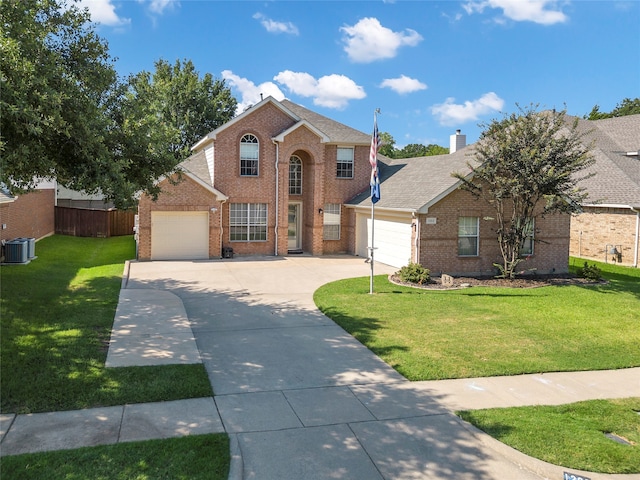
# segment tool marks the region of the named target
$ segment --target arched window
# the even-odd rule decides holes
[[[258,176],[259,170],[259,142],[256,136],[249,134],[245,134],[240,141],[240,176]]]
[[[289,166],[289,195],[302,195],[302,162],[299,157],[294,155],[295,156],[291,156]]]

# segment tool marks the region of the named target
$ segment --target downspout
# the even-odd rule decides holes
[[[414,246],[415,254],[414,263],[420,263],[420,254],[419,250],[420,242],[420,221],[419,216],[417,216],[415,211],[411,213],[415,221],[416,226],[415,231],[415,235]]]
[[[279,165],[278,167],[279,159],[279,144],[274,138],[272,140],[276,147],[275,166],[275,230],[274,234],[275,240],[275,256],[278,256],[278,237],[279,215]]]
[[[631,210],[636,213],[636,224],[635,237],[634,260],[634,267],[638,267],[638,257],[640,229],[640,211],[633,207],[630,207]]]

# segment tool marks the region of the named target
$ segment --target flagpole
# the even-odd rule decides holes
[[[370,267],[371,271],[370,276],[370,289],[369,294],[373,294],[374,290],[373,286],[374,280],[374,255],[375,245],[374,241],[375,223],[375,204],[377,200],[374,200],[373,195],[375,186],[375,182],[379,182],[377,162],[377,152],[379,140],[379,137],[377,129],[377,115],[381,111],[377,107],[374,111],[374,130],[372,135],[372,139],[370,157],[370,161],[372,168],[371,189],[372,187],[371,220],[371,233],[370,260]],[[377,193],[379,196],[379,189]]]

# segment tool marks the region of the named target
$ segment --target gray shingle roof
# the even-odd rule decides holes
[[[371,140],[371,136],[312,111],[302,106],[285,99],[280,102],[285,107],[299,117],[315,127],[329,137],[330,143],[352,145],[368,145]]]
[[[640,159],[636,156],[627,156],[627,152],[637,152],[640,147],[640,114],[593,121],[579,120],[579,130],[587,133],[586,140],[595,142],[595,147],[592,152],[596,163],[585,172],[596,174],[588,179],[581,181],[579,185],[588,192],[587,203],[596,203],[612,205],[640,206]]]
[[[184,170],[194,175],[207,184],[212,186],[209,172],[204,151],[199,151],[188,158],[179,165]]]
[[[469,146],[452,154],[421,157],[405,159],[389,159],[380,155],[378,159],[380,169],[381,187],[381,198],[375,208],[395,209],[425,213],[428,208],[456,188],[460,182],[452,176],[453,171],[467,176],[471,171],[466,163],[473,162],[473,147]],[[347,205],[360,206],[370,206],[369,189],[351,200]]]

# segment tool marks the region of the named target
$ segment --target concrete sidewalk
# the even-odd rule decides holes
[[[273,259],[236,259],[232,261],[132,263],[116,314],[108,363],[113,366],[204,362],[216,397],[65,412],[0,417],[0,454],[5,455],[204,433],[227,432],[232,441],[232,478],[359,479],[541,479],[562,479],[566,469],[532,459],[506,446],[462,421],[451,412],[462,409],[566,403],[589,399],[640,396],[640,368],[599,372],[554,373],[505,377],[419,382],[407,381],[315,308],[311,294],[322,284],[342,278],[368,275],[368,269],[359,258],[296,257]],[[640,475],[607,475],[570,471],[591,479],[640,479]],[[391,267],[376,266],[376,273],[391,273]]]

